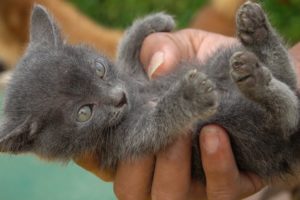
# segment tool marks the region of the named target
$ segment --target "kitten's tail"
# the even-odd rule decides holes
[[[158,13],[149,15],[144,18],[136,20],[130,28],[126,31],[122,40],[119,46],[117,54],[117,60],[126,65],[121,67],[127,67],[128,72],[135,73],[139,71],[143,73],[141,64],[140,59],[140,52],[142,44],[145,38],[152,33],[157,32],[169,32],[173,30],[175,26],[174,18],[169,15],[162,13]]]

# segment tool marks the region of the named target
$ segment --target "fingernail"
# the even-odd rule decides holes
[[[220,143],[218,131],[213,127],[207,126],[209,127],[204,127],[201,132],[202,136],[202,139],[204,139],[203,143],[204,147],[205,150],[207,154],[214,154],[218,150],[219,144]]]
[[[164,61],[164,52],[160,51],[159,51],[155,53],[152,57],[150,61],[149,67],[148,70],[148,75],[150,79],[151,79],[151,78],[154,73],[161,65]]]

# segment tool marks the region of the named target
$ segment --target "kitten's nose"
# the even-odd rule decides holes
[[[116,106],[117,107],[121,107],[126,104],[127,104],[127,101],[126,94],[123,92],[120,99],[119,100],[119,101]]]
[[[116,87],[112,89],[110,93],[111,93],[110,96],[112,97],[113,103],[112,101],[113,106],[114,106],[118,108],[119,108],[125,105],[126,103],[127,105],[127,99],[126,95],[124,91],[121,87]]]

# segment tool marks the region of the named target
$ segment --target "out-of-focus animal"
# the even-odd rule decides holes
[[[117,44],[122,35],[122,31],[107,28],[95,23],[77,10],[74,6],[67,2],[62,0],[0,0],[0,60],[5,69],[12,69],[22,54],[25,46],[29,38],[28,34],[30,13],[33,6],[36,3],[46,6],[51,12],[57,20],[64,34],[68,36],[68,40],[72,43],[84,43],[95,47],[111,57],[114,57]]]
[[[200,9],[191,22],[190,25],[191,28],[201,29],[213,32],[219,33],[230,36],[234,36],[235,30],[235,14],[240,5],[246,1],[247,0],[211,0],[207,5]]]

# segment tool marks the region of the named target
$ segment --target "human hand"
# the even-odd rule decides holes
[[[248,173],[241,173],[238,169],[231,148],[228,136],[222,128],[216,125],[210,125],[203,128],[200,135],[199,141],[201,148],[201,154],[202,162],[207,180],[206,188],[198,182],[191,181],[191,138],[188,136],[183,136],[179,139],[165,151],[158,153],[157,157],[146,157],[133,163],[122,162],[117,172],[114,184],[116,194],[120,200],[135,199],[174,199],[211,199],[215,200],[238,199],[245,197],[257,192],[263,187],[263,183],[256,175]],[[196,58],[203,60],[220,46],[227,46],[236,42],[236,39],[225,37],[220,35],[197,30],[184,30],[174,33],[154,33],[147,37],[144,41],[141,52],[141,60],[150,78],[165,74],[172,70],[181,59]]]
[[[100,164],[100,162],[97,155],[93,152],[87,152],[73,159],[76,164],[88,171],[92,173],[104,181],[108,181],[106,182],[113,181],[114,179],[114,173],[113,171],[101,169],[99,166]]]

